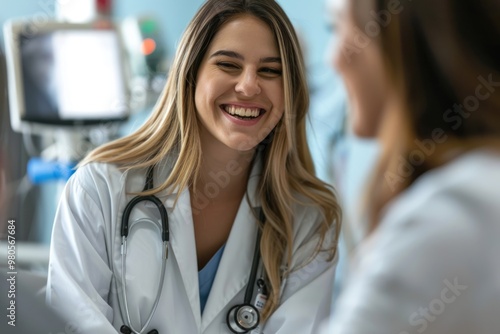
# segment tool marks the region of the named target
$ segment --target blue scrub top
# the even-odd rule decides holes
[[[202,315],[214,281],[215,277],[223,252],[225,245],[223,245],[204,267],[204,268],[198,272],[199,284],[200,304],[201,310]]]

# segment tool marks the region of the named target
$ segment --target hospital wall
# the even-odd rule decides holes
[[[173,52],[180,37],[187,24],[203,1],[199,0],[168,1],[154,0],[143,0],[139,1],[129,0],[114,0],[113,5],[114,17],[118,19],[133,15],[152,14],[160,20],[164,33],[163,37],[169,51]],[[324,62],[324,55],[329,36],[325,14],[325,7],[324,0],[313,0],[309,1],[297,0],[280,0],[279,2],[307,41],[308,61],[309,65],[318,65]],[[6,1],[2,4],[0,12],[0,24],[3,25],[6,20],[12,18],[30,16],[41,23],[54,15],[54,10],[57,0],[18,0],[16,1]],[[70,4],[76,0],[58,0],[62,3]],[[3,34],[0,38],[3,44]]]

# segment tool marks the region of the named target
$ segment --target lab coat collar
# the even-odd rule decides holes
[[[200,328],[201,322],[199,289],[193,288],[199,285],[198,280],[197,258],[195,237],[189,190],[185,189],[181,194],[174,209],[173,206],[175,200],[176,194],[169,195],[166,202],[167,210],[172,210],[170,225],[170,244],[180,271],[185,290],[197,327]]]

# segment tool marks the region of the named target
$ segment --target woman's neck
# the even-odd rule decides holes
[[[196,193],[207,199],[211,202],[230,201],[238,198],[241,199],[245,192],[255,150],[243,152],[232,149],[216,140],[202,140],[202,163],[199,176],[196,182]]]

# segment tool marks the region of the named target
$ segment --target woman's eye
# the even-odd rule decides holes
[[[280,76],[282,74],[282,70],[281,69],[273,68],[269,68],[265,67],[267,68],[263,68],[259,71],[262,73],[269,76]]]
[[[216,62],[217,66],[223,69],[228,70],[234,70],[238,69],[238,66],[235,64],[228,62]]]

